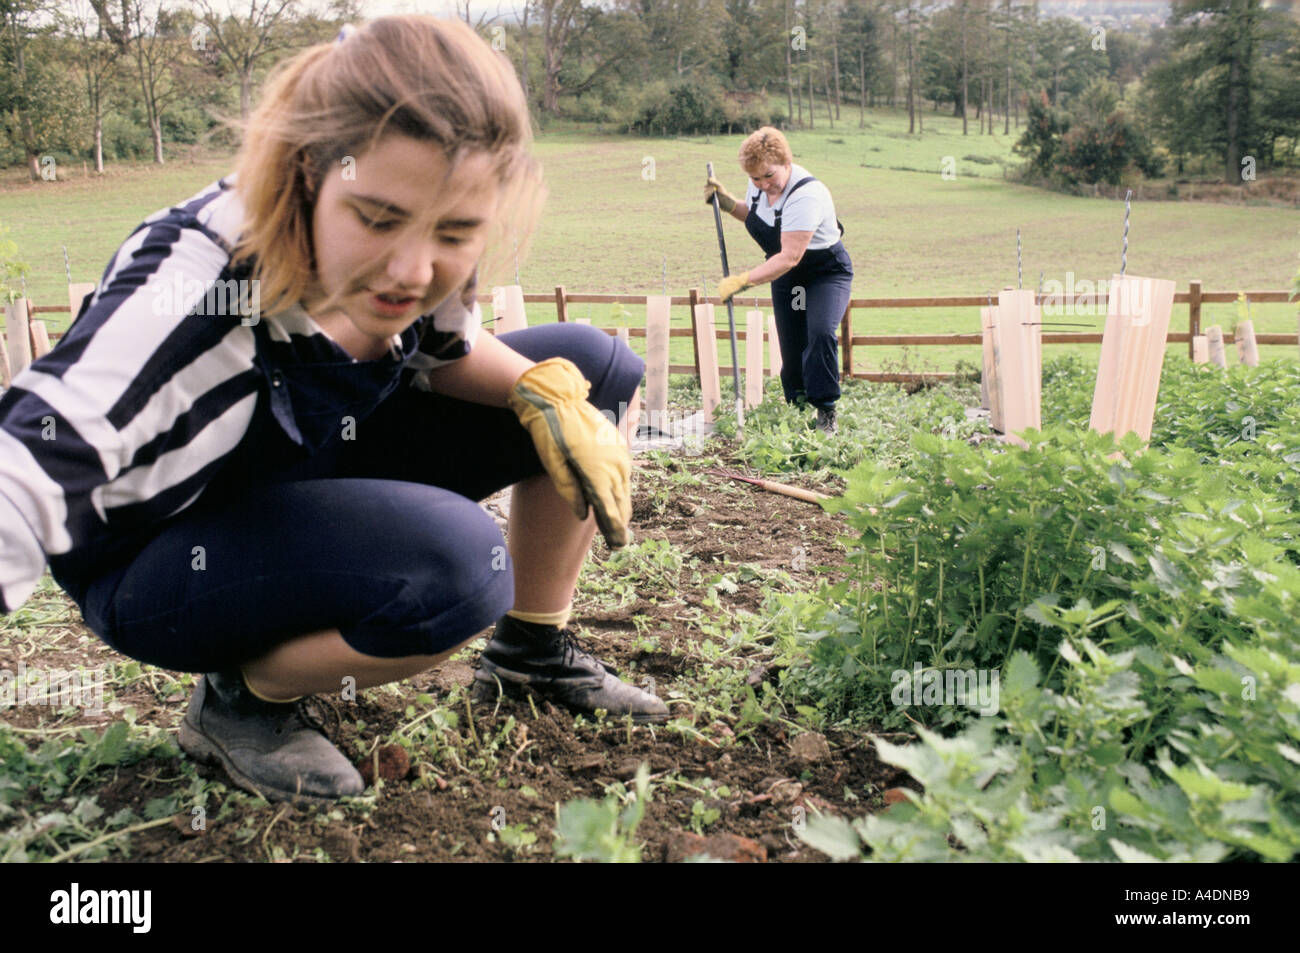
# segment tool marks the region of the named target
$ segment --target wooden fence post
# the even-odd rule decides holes
[[[1200,324],[1201,312],[1202,282],[1198,280],[1192,280],[1189,286],[1189,355],[1195,361],[1194,341],[1197,336],[1201,335]]]
[[[693,356],[696,378],[702,385],[699,339],[699,332],[697,318],[697,308],[700,302],[698,289],[690,288],[688,292],[689,309],[692,325]]]
[[[842,375],[842,379],[851,379],[853,371],[852,341],[851,320],[852,312],[851,297],[841,320]]]
[[[557,317],[558,323],[564,323],[568,321],[567,312],[567,305],[565,291],[565,287],[561,285],[555,287],[555,294]]]

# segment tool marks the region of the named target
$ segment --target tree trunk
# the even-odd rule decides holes
[[[1004,135],[1009,135],[1010,129],[1011,97],[1012,97],[1011,86],[1011,68],[1008,62],[1007,73],[1006,98],[1006,106],[1004,114]]]
[[[791,57],[790,14],[788,2],[785,7],[785,21],[786,27],[784,39],[786,70],[787,116],[793,118],[795,111],[793,100],[793,85]]]
[[[962,10],[962,25],[961,29],[962,39],[961,51],[962,63],[962,84],[961,111],[963,136],[968,135],[968,87],[969,83],[968,70],[966,17],[967,13],[967,3],[963,1]]]
[[[1011,32],[1011,0],[1006,0],[1005,5],[1007,34],[1005,51],[1006,61],[1006,107],[1004,115],[1004,135],[1010,135],[1010,120],[1012,89]]]
[[[825,74],[825,65],[823,62],[823,76],[827,103],[829,128],[833,130],[835,117],[832,113],[832,94],[829,79]],[[838,105],[834,111],[838,114]]]
[[[833,60],[834,82],[835,120],[840,118],[841,100],[840,71],[838,60],[838,52],[837,31],[832,31],[832,50]]]
[[[559,53],[556,49],[552,20],[553,12],[551,5],[544,5],[543,35],[544,39],[544,70],[543,109],[550,114],[558,113],[558,75],[560,68]]]
[[[163,165],[165,161],[163,153],[163,148],[160,117],[156,116],[149,123],[153,141],[154,159],[155,164]]]
[[[801,127],[803,124],[803,98],[802,77],[799,77],[795,86],[796,104],[798,123]]]
[[[241,119],[247,121],[251,112],[251,89],[253,82],[253,64],[249,62],[240,77],[240,101]]]
[[[1234,56],[1229,66],[1226,112],[1225,118],[1227,146],[1225,176],[1225,182],[1229,184],[1241,184],[1239,131],[1240,122],[1239,91],[1238,85],[1240,74],[1240,64]]]
[[[897,103],[899,96],[898,57],[899,49],[897,20],[891,16],[891,63],[892,83],[888,106],[892,109]]]
[[[814,94],[813,71],[812,65],[808,63],[809,67],[807,71],[808,79],[809,126],[810,130],[815,128],[815,105]]]
[[[865,105],[867,97],[865,78],[865,52],[860,48],[859,53],[860,77],[860,113],[859,128],[865,128]]]
[[[916,123],[914,89],[914,63],[913,56],[914,50],[912,28],[912,13],[911,0],[909,0],[907,30],[907,104],[909,119],[909,134],[914,134],[916,130]]]
[[[529,95],[528,56],[528,18],[530,3],[526,0],[523,8],[521,22],[521,72],[520,81],[526,104],[528,104],[531,113],[531,105]]]
[[[96,172],[101,175],[104,171],[103,152],[103,123],[102,114],[97,114],[95,119],[94,132],[94,155]]]

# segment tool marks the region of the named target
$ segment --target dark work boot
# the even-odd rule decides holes
[[[619,680],[606,665],[587,652],[567,629],[522,622],[506,615],[500,620],[476,670],[473,693],[474,701],[494,701],[499,690],[513,696],[522,695],[525,685],[541,696],[580,713],[591,714],[602,708],[613,718],[632,717],[633,721],[641,723],[666,721],[670,716],[666,705],[653,694]]]
[[[836,411],[834,405],[826,407],[818,407],[815,429],[824,433],[833,434],[837,432]]]
[[[196,687],[180,729],[179,742],[182,749],[201,762],[221,765],[236,784],[271,801],[291,800],[330,804],[340,797],[360,794],[365,787],[359,772],[325,736],[323,724],[308,709],[309,698],[287,703],[266,702],[251,693],[238,669],[226,672],[206,674]]]

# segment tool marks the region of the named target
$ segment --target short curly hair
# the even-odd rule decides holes
[[[788,142],[782,133],[774,127],[764,126],[752,133],[744,142],[739,151],[740,164],[746,172],[755,171],[768,164],[785,165],[792,165],[793,157]]]

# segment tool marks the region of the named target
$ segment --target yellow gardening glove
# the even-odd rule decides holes
[[[612,550],[627,545],[631,515],[630,490],[631,457],[621,432],[586,399],[591,386],[572,362],[555,357],[530,367],[516,382],[507,400],[532,438],[540,458],[561,496],[569,503],[578,519],[586,519],[589,505],[594,510],[598,527]]]
[[[719,206],[722,212],[730,214],[736,205],[736,200],[715,177],[709,176],[706,181],[705,194],[705,203],[711,205],[713,196],[716,192],[719,202]]]
[[[753,286],[749,283],[749,271],[741,274],[726,276],[721,279],[718,286],[718,296],[724,304],[733,296],[743,290]]]

